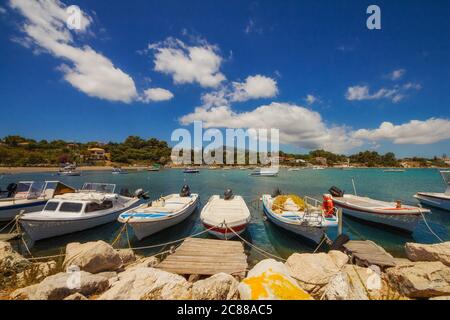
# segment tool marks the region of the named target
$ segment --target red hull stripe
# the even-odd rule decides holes
[[[207,229],[213,228],[209,231],[213,231],[225,234],[233,233],[230,229],[226,228],[214,227],[209,225],[205,223],[203,223],[204,227]],[[242,224],[244,225],[241,225],[233,227],[231,228],[236,232],[238,232],[246,228],[247,226],[247,224]]]
[[[376,214],[381,215],[399,216],[404,215],[409,216],[416,215],[420,215],[420,213],[411,213],[401,212],[389,213],[374,211],[370,209],[364,210],[360,209],[350,206],[339,203],[335,201],[336,205],[339,207],[347,209],[364,213]],[[409,210],[407,209],[406,209],[404,210]]]

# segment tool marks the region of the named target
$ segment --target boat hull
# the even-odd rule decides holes
[[[272,212],[268,209],[263,202],[263,209],[264,213],[269,220],[273,223],[279,227],[289,231],[304,238],[305,239],[316,244],[320,243],[325,235],[326,231],[326,227],[312,227],[304,226],[296,224],[291,224],[281,221],[275,217]]]
[[[20,223],[28,235],[33,241],[37,241],[73,233],[90,229],[102,225],[115,221],[121,213],[127,210],[139,200],[130,201],[127,206],[119,210],[116,210],[109,213],[87,218],[85,217],[78,219],[24,219],[20,219]]]
[[[236,234],[240,235],[245,232],[248,226],[248,223],[238,225],[230,226],[229,228],[223,227],[215,227],[203,222],[203,225],[205,229],[209,229],[208,232],[210,234],[217,238],[224,240],[228,240],[233,238],[236,237]]]
[[[415,197],[419,202],[427,206],[433,207],[445,210],[450,211],[450,199],[443,198],[438,196],[432,195],[425,193],[416,193]]]
[[[47,202],[47,200],[40,200],[42,201],[38,201],[30,203],[22,203],[5,206],[0,207],[0,222],[5,222],[13,220],[22,210],[26,213],[34,211],[37,211],[42,210]]]
[[[390,227],[404,232],[411,233],[416,229],[417,225],[422,218],[420,214],[406,214],[402,215],[394,214],[385,214],[369,212],[364,211],[354,208],[342,205],[335,202],[336,206],[342,208],[343,215],[344,214],[362,221],[366,221],[373,224]]]
[[[146,221],[134,222],[132,221],[128,222],[132,227],[137,238],[141,240],[151,235],[173,226],[184,221],[186,219],[195,211],[198,205],[198,197],[195,202],[173,218],[156,221]]]

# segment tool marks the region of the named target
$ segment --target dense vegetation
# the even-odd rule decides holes
[[[103,145],[96,142],[80,143],[67,142],[60,140],[49,141],[44,140],[38,141],[17,136],[8,136],[0,140],[0,166],[44,166],[59,165],[60,163],[75,162],[80,165],[87,164],[91,164],[103,165],[107,161],[97,161],[91,159],[88,149],[94,147],[100,147],[110,154],[111,162],[126,164],[147,164],[155,163],[166,164],[170,159],[171,150],[166,142],[153,138],[145,140],[135,136],[130,136],[122,143],[117,143],[111,142]]]

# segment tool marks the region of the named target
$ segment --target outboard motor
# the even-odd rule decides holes
[[[148,193],[144,191],[144,190],[140,188],[141,189],[137,189],[134,193],[134,196],[141,199],[147,199],[149,198],[147,194]]]
[[[227,189],[224,193],[224,198],[225,200],[229,200],[233,198],[233,194],[232,189]]]
[[[180,197],[188,197],[192,194],[191,193],[189,185],[184,185],[181,190],[180,193]]]
[[[280,189],[279,188],[278,186],[273,192],[271,196],[273,197],[271,198],[276,198],[277,196],[282,195],[282,193]]]
[[[7,190],[8,194],[7,197],[9,198],[13,197],[13,196],[16,192],[18,185],[15,183],[11,183],[7,186]]]
[[[343,197],[344,195],[344,191],[343,191],[335,186],[333,186],[329,189],[329,193],[334,197]]]

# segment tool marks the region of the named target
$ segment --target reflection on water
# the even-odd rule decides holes
[[[436,169],[410,169],[403,173],[389,174],[380,169],[366,169],[340,170],[336,169],[289,171],[282,169],[278,177],[250,177],[247,170],[203,170],[198,174],[185,174],[179,169],[170,169],[157,172],[138,171],[125,175],[114,175],[107,171],[101,172],[84,172],[80,177],[56,176],[52,173],[4,175],[0,181],[0,188],[4,189],[8,183],[20,180],[60,180],[71,186],[79,188],[85,182],[117,183],[117,190],[127,188],[131,191],[141,188],[148,191],[151,199],[170,193],[178,193],[183,184],[189,184],[193,193],[200,193],[201,203],[198,210],[184,222],[141,241],[135,238],[131,228],[128,229],[130,242],[133,247],[154,245],[179,239],[204,230],[199,218],[201,208],[212,194],[222,194],[226,188],[231,188],[235,194],[243,195],[252,214],[252,221],[247,231],[242,235],[246,240],[269,252],[285,258],[294,252],[312,252],[315,248],[307,244],[299,237],[275,226],[263,217],[260,195],[270,193],[277,187],[284,192],[311,196],[319,199],[333,184],[348,192],[353,192],[351,177],[355,180],[358,194],[384,200],[401,200],[405,203],[417,203],[412,196],[419,191],[442,192],[445,188]],[[346,218],[343,231],[353,239],[368,239],[380,244],[396,256],[402,256],[405,242],[436,243],[437,239],[432,235],[423,222],[419,224],[418,228],[411,236],[368,225]],[[37,242],[32,249],[33,255],[58,254],[67,243],[76,241],[81,242],[98,240],[113,241],[117,235],[122,225],[116,222],[93,229],[52,239]],[[427,217],[429,225],[442,239],[449,240],[450,212],[434,209]],[[263,258],[260,253],[246,246],[250,264]],[[147,255],[170,249],[171,245],[143,250],[138,253]],[[117,245],[124,247],[128,246],[127,236],[123,236]],[[205,233],[200,237],[211,237]],[[328,236],[334,237],[333,231]]]

